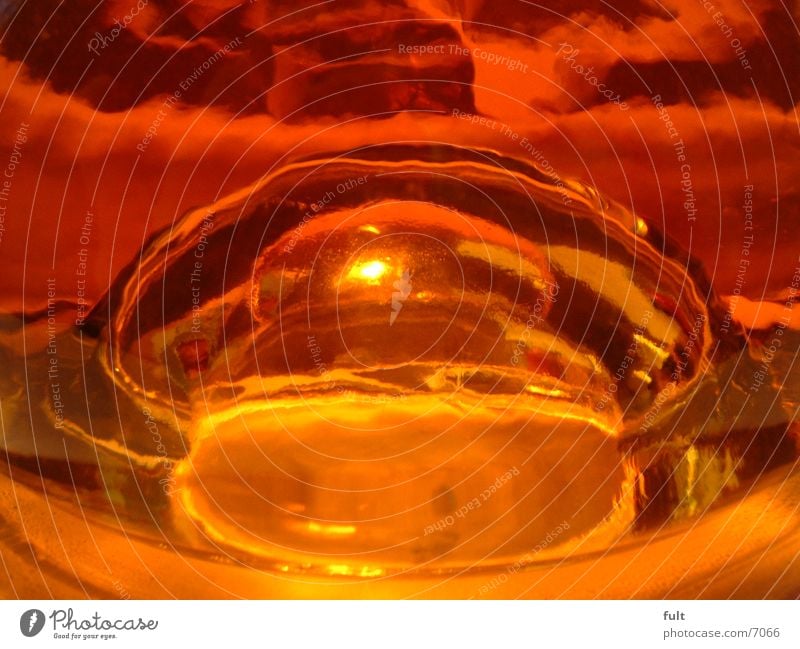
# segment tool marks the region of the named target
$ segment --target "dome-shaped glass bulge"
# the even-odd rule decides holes
[[[189,213],[149,242],[101,303],[75,329],[50,340],[28,369],[29,377],[47,378],[50,345],[59,347],[59,389],[91,399],[92,418],[78,399],[53,400],[50,381],[30,381],[31,392],[40,391],[34,437],[17,428],[5,447],[16,462],[35,451],[40,461],[86,464],[81,500],[88,517],[116,517],[139,534],[209,556],[224,554],[251,565],[289,571],[368,576],[411,571],[450,571],[527,564],[603,549],[610,539],[654,529],[704,510],[739,490],[752,476],[795,456],[787,431],[791,408],[768,388],[752,396],[746,383],[759,368],[737,326],[731,326],[698,268],[636,218],[587,188],[498,153],[434,143],[375,146],[286,164],[246,190]],[[46,316],[27,326],[47,328]],[[55,438],[41,437],[48,422]]]

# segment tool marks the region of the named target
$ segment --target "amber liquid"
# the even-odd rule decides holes
[[[8,365],[38,378],[32,431],[53,430],[53,435],[17,433],[6,445],[16,473],[37,457],[41,475],[62,482],[62,499],[77,496],[85,515],[158,543],[162,538],[178,549],[273,571],[362,578],[401,574],[438,574],[535,565],[596,552],[610,542],[696,516],[732,496],[758,474],[794,458],[794,440],[786,431],[791,403],[752,399],[730,427],[726,419],[699,424],[690,414],[713,398],[731,412],[756,365],[737,356],[748,344],[738,331],[721,332],[722,313],[700,285],[687,290],[683,261],[659,256],[638,220],[573,184],[570,195],[537,174],[513,176],[490,155],[440,147],[377,147],[373,156],[305,163],[280,170],[244,194],[195,211],[144,249],[140,264],[81,325],[50,339],[46,317],[35,323],[43,332],[40,352],[22,359],[6,346]],[[481,202],[458,188],[471,179],[504,203]],[[530,220],[524,202],[535,193],[540,220]],[[240,256],[220,265],[231,245],[240,245]],[[264,225],[268,217],[285,231],[273,235]],[[582,235],[580,248],[568,245],[576,228]],[[83,414],[79,394],[86,395],[90,416]],[[270,197],[292,188],[279,204]],[[510,178],[528,185],[518,194]],[[786,371],[782,360],[771,371]]]
[[[218,63],[197,74],[201,61],[186,47],[164,61],[163,48],[195,37],[199,15],[152,35],[145,17],[95,52],[85,49],[99,27],[71,10],[59,24],[79,35],[58,58],[21,27],[3,47],[57,93],[70,93],[105,116],[143,112],[134,134],[121,135],[137,165],[164,155],[163,144],[231,131],[249,143],[257,137],[222,121],[192,132],[191,111],[235,112],[244,119],[269,116],[270,158],[259,148],[240,167],[223,153],[190,190],[170,179],[187,201],[151,209],[155,225],[142,224],[138,194],[119,237],[101,229],[113,219],[86,214],[64,226],[88,247],[120,249],[133,262],[102,276],[105,257],[78,250],[78,284],[73,255],[52,255],[58,279],[44,281],[44,262],[25,258],[47,296],[0,316],[0,411],[3,435],[3,560],[20,572],[35,564],[39,575],[2,587],[22,596],[121,594],[186,596],[445,595],[616,596],[671,594],[672,576],[688,575],[683,596],[703,594],[708,571],[722,570],[747,531],[756,550],[772,549],[763,573],[738,566],[728,579],[753,572],[752,592],[796,592],[797,576],[779,566],[793,560],[797,385],[792,368],[799,337],[784,316],[795,296],[769,303],[781,316],[749,331],[731,315],[691,256],[632,213],[582,183],[563,178],[530,138],[514,91],[538,86],[518,77],[524,48],[512,42],[504,69],[488,68],[465,50],[469,31],[500,9],[459,4],[459,21],[441,18],[451,7],[392,4],[376,23],[357,2],[309,21],[303,13],[268,21],[271,3],[254,2],[202,27]],[[397,50],[398,43],[432,44],[446,54],[437,58]],[[520,18],[531,32],[552,23],[550,11]],[[109,193],[123,186],[115,172],[100,185]],[[319,131],[311,143],[293,147],[309,127]],[[41,25],[41,17],[28,5],[25,25]],[[484,114],[488,105],[507,115],[509,124]],[[693,230],[673,218],[669,234]],[[256,25],[243,44],[232,32]],[[737,587],[724,584],[715,594],[727,597]],[[709,546],[717,553],[691,564]],[[210,188],[222,169],[233,174]],[[504,92],[486,89],[489,76]]]

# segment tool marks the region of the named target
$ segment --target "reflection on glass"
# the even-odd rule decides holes
[[[583,186],[553,178],[522,162],[486,151],[431,144],[381,146],[289,164],[245,191],[195,211],[153,239],[81,326],[48,339],[46,314],[26,324],[30,338],[38,328],[45,346],[23,359],[15,348],[13,332],[3,350],[9,391],[26,370],[36,437],[19,416],[5,446],[12,463],[24,468],[37,458],[46,477],[56,479],[70,472],[86,516],[118,521],[145,537],[211,556],[222,553],[248,565],[335,575],[375,576],[402,571],[454,571],[554,559],[580,546],[593,553],[614,538],[701,513],[770,467],[795,459],[793,442],[785,433],[793,405],[769,383],[752,398],[747,388],[760,361],[737,326],[722,327],[726,316],[698,269],[633,216]],[[777,352],[769,373],[784,367]]]
[[[19,307],[0,314],[0,449],[0,559],[19,573],[32,564],[37,572],[9,582],[22,595],[246,596],[340,596],[320,584],[366,586],[354,596],[428,595],[432,583],[446,596],[796,596],[796,538],[797,383],[792,370],[799,343],[793,318],[800,272],[773,302],[741,303],[734,318],[694,257],[717,259],[695,244],[688,254],[651,224],[585,185],[561,176],[558,145],[571,146],[588,178],[615,156],[639,156],[624,140],[652,117],[658,131],[645,134],[656,160],[653,170],[668,233],[685,242],[711,184],[684,104],[709,102],[714,130],[721,113],[763,114],[735,100],[753,95],[789,110],[782,83],[757,83],[721,57],[717,41],[699,38],[715,56],[693,60],[669,34],[709,33],[687,6],[678,23],[642,7],[635,28],[676,48],[673,61],[629,51],[629,28],[618,27],[624,47],[612,47],[620,11],[605,3],[503,6],[478,1],[362,3],[309,3],[152,0],[112,38],[113,20],[129,11],[128,3],[10,3],[0,17],[10,28],[0,47],[15,93],[6,106],[22,106],[26,136],[14,200],[24,195],[23,173],[36,174],[35,158],[53,156],[30,212],[35,231],[43,215],[75,234],[80,195],[101,203],[84,228],[118,223],[108,267],[114,284],[101,300],[64,304],[61,279],[43,281],[45,237],[26,249],[23,289],[46,286],[46,298],[25,293]],[[747,40],[749,66],[793,50],[792,41],[759,43]],[[88,277],[97,284],[110,236],[97,239]],[[690,156],[694,171],[691,200],[673,175]],[[178,193],[207,206],[189,211],[162,208]],[[622,165],[624,179],[638,194],[639,160]],[[712,152],[715,182],[729,170],[727,155]],[[753,269],[786,254],[783,241],[776,257],[752,253]],[[589,18],[612,40],[598,51]],[[63,196],[47,182],[71,169]],[[745,309],[774,316],[743,327]],[[168,224],[139,248],[137,234]],[[91,122],[78,146],[75,125]],[[66,267],[54,252],[52,278]],[[40,146],[57,129],[53,152]],[[760,35],[775,25],[754,19]],[[705,98],[719,82],[721,99]]]

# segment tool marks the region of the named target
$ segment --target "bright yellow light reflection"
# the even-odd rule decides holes
[[[353,535],[356,531],[356,527],[352,525],[321,524],[313,521],[307,524],[307,530],[313,533],[328,536],[342,536]]]
[[[383,262],[379,260],[374,260],[355,264],[348,272],[347,278],[353,280],[365,280],[371,284],[378,283],[381,277],[387,273],[387,265]]]
[[[332,564],[326,567],[329,575],[339,575],[350,576],[357,575],[361,577],[372,577],[381,576],[385,572],[381,569],[376,567],[364,566],[359,569],[355,569],[347,565],[341,564]]]

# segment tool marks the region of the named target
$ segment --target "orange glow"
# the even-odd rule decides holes
[[[98,3],[8,0],[1,11],[0,175],[0,524],[1,597],[114,597],[114,579],[125,579],[133,597],[795,597],[800,593],[797,350],[800,345],[800,142],[797,4],[738,0],[651,2],[428,0],[320,2],[151,0],[119,28],[135,0]]]

